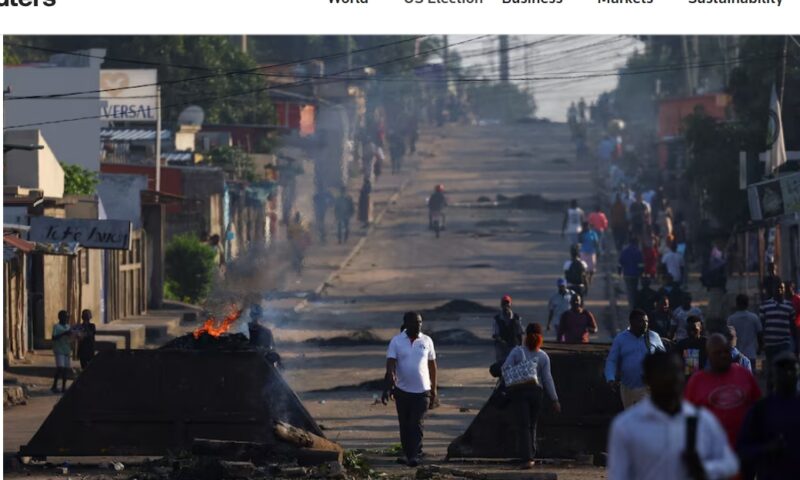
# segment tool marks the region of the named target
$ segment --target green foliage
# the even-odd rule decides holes
[[[215,266],[215,252],[212,247],[200,241],[195,235],[189,234],[175,236],[169,243],[165,253],[165,268],[167,284],[164,292],[173,298],[194,303],[206,297],[210,290]]]
[[[739,170],[738,165],[739,151],[746,140],[742,124],[722,123],[698,111],[685,120],[685,137],[690,154],[686,175],[693,184],[696,191],[704,191],[706,202],[705,206],[723,225],[731,226],[748,217],[746,192],[739,189]]]
[[[519,86],[511,83],[488,83],[478,82],[469,86],[467,90],[468,99],[471,110],[480,118],[507,121],[512,121],[531,116],[535,110],[535,105],[531,96],[521,90]]]
[[[16,36],[12,39],[16,43],[67,51],[92,48],[107,48],[107,53],[103,68],[149,68],[144,65],[132,65],[121,60],[135,60],[158,63],[158,82],[165,82],[162,87],[162,101],[165,125],[174,124],[180,112],[190,104],[202,106],[205,113],[206,123],[229,123],[272,124],[273,111],[266,86],[266,77],[257,73],[217,75],[222,72],[250,71],[258,67],[257,63],[226,36],[144,36]],[[15,47],[14,52],[24,60],[41,61],[51,55],[38,51]],[[184,81],[179,80],[196,77],[209,77],[200,80]]]
[[[368,478],[375,472],[370,466],[368,461],[364,456],[362,452],[355,450],[347,450],[344,452],[343,465],[348,472],[348,473],[358,478]]]
[[[78,165],[69,165],[61,162],[61,166],[64,172],[64,194],[77,195],[90,195],[95,193],[96,187],[99,182],[97,173],[84,168]]]
[[[222,168],[228,178],[238,180],[255,181],[257,177],[252,157],[237,147],[222,146],[214,148],[208,152],[207,157],[210,165]]]

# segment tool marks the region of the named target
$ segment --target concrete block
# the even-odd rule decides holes
[[[121,335],[96,335],[95,340],[96,351],[101,352],[115,350],[124,350],[126,347],[126,337]]]
[[[145,346],[146,336],[146,330],[145,325],[139,324],[128,323],[120,321],[114,321],[107,324],[101,324],[97,325],[97,332],[106,335],[121,336],[125,338],[125,349],[140,349]]]

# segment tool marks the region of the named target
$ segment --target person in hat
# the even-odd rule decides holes
[[[501,312],[494,317],[493,330],[492,337],[494,341],[496,362],[504,362],[513,348],[522,344],[524,331],[522,325],[522,320],[520,316],[512,311],[512,298],[508,295],[501,297]]]
[[[554,330],[558,332],[559,322],[562,314],[570,309],[571,299],[575,294],[574,291],[568,288],[566,279],[560,277],[557,281],[557,292],[552,295],[548,302],[548,318],[546,326],[548,333],[553,325]]]
[[[773,480],[794,478],[800,470],[800,457],[796,453],[800,448],[800,396],[798,396],[798,380],[800,373],[797,357],[790,351],[783,351],[774,356],[771,370],[773,390],[768,396],[760,400],[748,411],[741,429],[736,447],[742,462],[744,478],[749,480],[755,474],[758,479]]]

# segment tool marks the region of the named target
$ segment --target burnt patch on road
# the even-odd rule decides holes
[[[339,336],[328,338],[316,337],[303,341],[307,344],[312,344],[320,346],[363,346],[384,345],[388,342],[375,335],[371,330],[365,329],[355,331],[348,335],[344,336]]]
[[[423,319],[430,320],[459,320],[461,315],[470,314],[486,314],[495,313],[496,309],[484,305],[473,301],[462,299],[454,299],[434,308],[420,311]],[[475,267],[466,267],[469,268],[491,268],[491,265],[485,264],[487,266]]]
[[[491,340],[480,338],[470,331],[463,329],[448,329],[439,331],[425,332],[433,340],[434,344],[441,345],[461,346],[470,345],[484,345],[492,343]]]
[[[317,394],[322,393],[330,393],[346,391],[383,391],[386,384],[385,379],[381,378],[379,379],[369,380],[357,384],[341,385],[325,389],[310,390],[307,393]]]

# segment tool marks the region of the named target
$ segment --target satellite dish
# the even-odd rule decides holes
[[[201,107],[192,105],[183,110],[180,114],[178,118],[178,125],[185,125],[202,126],[204,119],[204,112]]]

